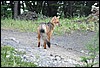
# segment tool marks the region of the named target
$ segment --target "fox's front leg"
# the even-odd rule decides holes
[[[40,47],[40,33],[38,31],[38,47]]]

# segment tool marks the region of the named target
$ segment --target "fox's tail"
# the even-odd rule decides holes
[[[40,33],[45,33],[45,30],[44,29],[40,29]]]

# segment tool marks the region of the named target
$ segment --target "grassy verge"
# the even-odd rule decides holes
[[[70,22],[76,20],[81,20],[84,18],[79,18],[75,17],[77,18],[68,19],[66,18],[60,19],[60,24],[63,25],[59,27],[55,27],[54,34],[60,35],[58,34],[62,35],[60,34],[70,33],[76,30],[87,31],[87,30],[94,31],[95,31],[95,26],[97,31],[99,29],[97,25],[99,24],[95,25],[94,22],[91,22],[87,24],[84,22],[80,23],[74,22]],[[36,32],[37,30],[37,26],[38,28],[39,23],[44,22],[49,22],[51,18],[48,18],[44,19],[39,19],[35,21],[29,21],[31,20],[27,21],[23,20],[19,20],[7,19],[1,20],[1,28],[10,29],[16,29],[22,32]]]
[[[16,51],[13,47],[7,46],[2,46],[1,49],[1,67],[34,67],[38,66],[31,62],[26,62],[22,61],[20,56],[15,56],[19,54],[24,54],[21,52]]]
[[[29,20],[28,21],[24,20],[19,20],[7,19],[1,20],[1,28],[8,29],[14,29],[18,30],[22,32],[27,32],[25,31],[32,32],[36,32],[37,28],[39,24],[39,23],[44,22],[48,22],[49,18],[47,19],[43,19],[45,20],[39,19],[37,21],[33,21]]]

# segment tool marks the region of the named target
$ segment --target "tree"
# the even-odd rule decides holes
[[[1,11],[1,16],[6,17],[10,16],[9,15],[10,14],[8,8],[11,8],[10,12],[12,13],[12,18],[16,19],[15,18],[20,14],[20,9],[31,11],[35,12],[34,11],[38,14],[40,14],[40,13],[46,16],[52,17],[53,16],[57,16],[57,12],[58,13],[60,12],[61,14],[59,15],[66,17],[64,18],[68,17],[66,18],[70,17],[79,16],[79,17],[84,16],[88,16],[91,12],[91,5],[95,3],[95,2],[99,3],[99,1],[8,1],[11,3],[7,3],[7,1],[1,1],[1,9],[2,13]],[[26,4],[26,8],[25,6]],[[6,15],[8,14],[8,16]],[[21,2],[23,3],[20,3]]]
[[[18,18],[17,17],[20,13],[20,1],[14,1],[14,19]]]

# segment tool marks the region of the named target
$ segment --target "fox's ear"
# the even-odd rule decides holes
[[[56,16],[55,16],[51,19],[56,19]]]
[[[56,17],[59,18],[60,18],[60,16]]]
[[[56,16],[53,17],[56,18]]]

